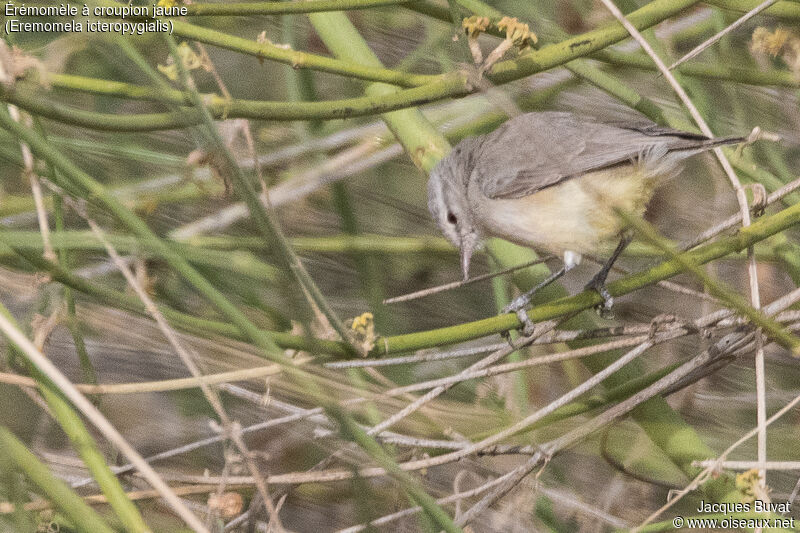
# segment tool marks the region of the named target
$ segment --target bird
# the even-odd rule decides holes
[[[681,161],[693,155],[719,146],[746,142],[746,137],[709,138],[703,135],[661,126],[646,119],[607,121],[569,112],[541,111],[521,114],[509,120],[490,133],[463,139],[432,169],[428,182],[428,205],[430,213],[447,239],[459,249],[463,278],[468,279],[472,255],[487,237],[498,237],[520,245],[557,255],[563,259],[563,267],[509,304],[503,312],[515,312],[528,332],[533,326],[525,310],[535,292],[559,278],[581,262],[583,255],[608,256],[608,260],[585,287],[597,291],[604,300],[598,310],[609,312],[614,301],[604,285],[612,265],[633,238],[616,210],[642,217],[658,185],[680,171]]]

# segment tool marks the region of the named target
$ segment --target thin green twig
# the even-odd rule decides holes
[[[647,222],[621,210],[616,210],[618,215],[629,225],[635,229],[638,234],[648,242],[662,250],[667,256],[700,279],[714,296],[723,301],[741,315],[749,319],[754,324],[760,327],[779,344],[790,350],[794,356],[800,356],[800,339],[789,332],[778,323],[750,305],[748,301],[721,282],[711,277],[695,262],[689,254],[681,254],[671,242],[660,236],[656,230]]]
[[[120,482],[111,471],[103,454],[81,418],[67,399],[51,380],[30,361],[23,350],[16,351],[26,361],[31,376],[36,380],[39,390],[48,406],[53,417],[68,437],[73,447],[107,498],[112,508],[127,531],[134,533],[146,533],[150,531],[136,507],[128,497]],[[31,461],[30,457],[16,456],[17,463],[47,495],[51,495],[48,488],[38,484],[49,474],[40,463]],[[0,314],[19,330],[19,325],[6,307],[0,304]],[[59,502],[70,501],[70,494],[62,492],[60,485],[52,488]]]
[[[77,494],[63,481],[57,477],[18,439],[5,426],[0,426],[0,445],[4,451],[0,460],[0,469],[4,474],[8,474],[7,470],[14,469],[24,473],[27,479],[37,487],[39,492],[50,500],[73,524],[77,530],[83,533],[113,533],[113,529]]]
[[[233,155],[225,144],[192,81],[183,65],[174,40],[170,35],[164,35],[185,87],[191,95],[196,110],[200,112],[210,137],[220,155],[224,157],[227,164],[227,170],[235,183],[235,191],[245,203],[257,227],[266,241],[273,243],[279,256],[287,269],[293,276],[298,284],[328,321],[337,334],[358,353],[360,349],[352,342],[348,331],[333,310],[295,253],[278,223],[269,209],[262,204],[251,182],[245,177]]]

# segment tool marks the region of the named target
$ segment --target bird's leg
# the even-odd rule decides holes
[[[503,309],[503,313],[515,312],[522,325],[522,334],[528,336],[532,334],[534,329],[534,325],[526,311],[526,307],[529,305],[534,294],[540,290],[563,276],[571,267],[566,265],[552,274],[528,291],[516,298]]]
[[[585,290],[595,290],[603,299],[603,303],[598,305],[597,309],[601,316],[609,316],[614,302],[613,298],[606,288],[605,283],[609,273],[613,265],[624,250],[629,245],[632,240],[632,234],[625,233],[611,256],[602,267],[600,271],[585,285]]]

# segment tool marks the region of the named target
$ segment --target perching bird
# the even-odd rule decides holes
[[[604,299],[604,307],[609,310],[613,301],[604,286],[609,269],[631,239],[614,208],[641,216],[657,185],[665,178],[677,172],[682,159],[718,146],[743,142],[744,137],[708,138],[702,135],[663,127],[649,121],[627,122],[604,122],[566,112],[532,112],[512,118],[491,133],[462,140],[432,171],[428,184],[428,203],[430,211],[444,234],[459,249],[464,278],[468,279],[471,256],[485,237],[496,237],[563,257],[565,267],[506,307],[506,312],[515,311],[526,326],[531,324],[523,310],[536,290],[558,278],[580,262],[583,254],[610,255],[609,260],[587,286],[598,291]]]

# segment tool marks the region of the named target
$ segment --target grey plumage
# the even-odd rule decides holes
[[[490,198],[519,198],[585,173],[636,160],[651,150],[665,153],[682,152],[679,159],[714,146],[744,141],[741,137],[709,139],[705,136],[660,126],[652,122],[624,123],[603,123],[565,112],[535,112],[521,115],[509,120],[491,133],[479,138],[481,143],[475,143],[470,159],[474,164],[469,178],[479,180],[483,193]],[[497,150],[498,146],[506,149]]]

